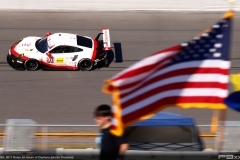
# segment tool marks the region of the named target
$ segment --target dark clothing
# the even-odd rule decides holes
[[[104,129],[101,130],[100,151],[100,160],[116,160],[118,158],[119,154],[119,149],[121,144],[126,144],[127,142],[125,138],[123,137],[118,137],[110,133],[110,129],[111,127]]]

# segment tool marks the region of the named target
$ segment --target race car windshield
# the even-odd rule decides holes
[[[41,39],[36,42],[36,47],[40,52],[45,53],[47,50],[48,52],[49,47],[48,49],[48,45],[47,38],[43,38],[45,39]]]

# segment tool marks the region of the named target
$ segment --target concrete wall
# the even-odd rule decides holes
[[[55,10],[80,10],[78,11],[85,10],[160,10],[183,11],[227,11],[230,7],[229,0],[0,0],[0,9],[17,9],[22,10],[26,9]],[[240,0],[236,0],[234,7],[235,11],[240,11]]]

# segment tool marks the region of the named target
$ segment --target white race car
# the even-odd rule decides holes
[[[108,66],[107,52],[111,50],[109,29],[103,28],[101,34],[100,32],[95,39],[85,36],[67,33],[53,33],[55,34],[47,33],[45,38],[39,37],[27,37],[14,44],[9,51],[7,58],[8,64],[13,68],[17,70],[28,70],[33,71],[38,69],[47,70],[51,69],[64,70],[90,70],[99,65],[99,64],[103,64],[103,66]],[[99,36],[103,35],[103,40],[99,40]]]

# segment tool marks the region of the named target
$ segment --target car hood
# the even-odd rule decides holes
[[[19,54],[26,53],[32,53],[30,52],[35,53],[39,51],[37,50],[35,45],[36,41],[40,39],[41,38],[43,37],[25,37],[27,38],[23,38],[21,42],[20,41],[16,47],[15,46],[15,51],[19,53]]]

